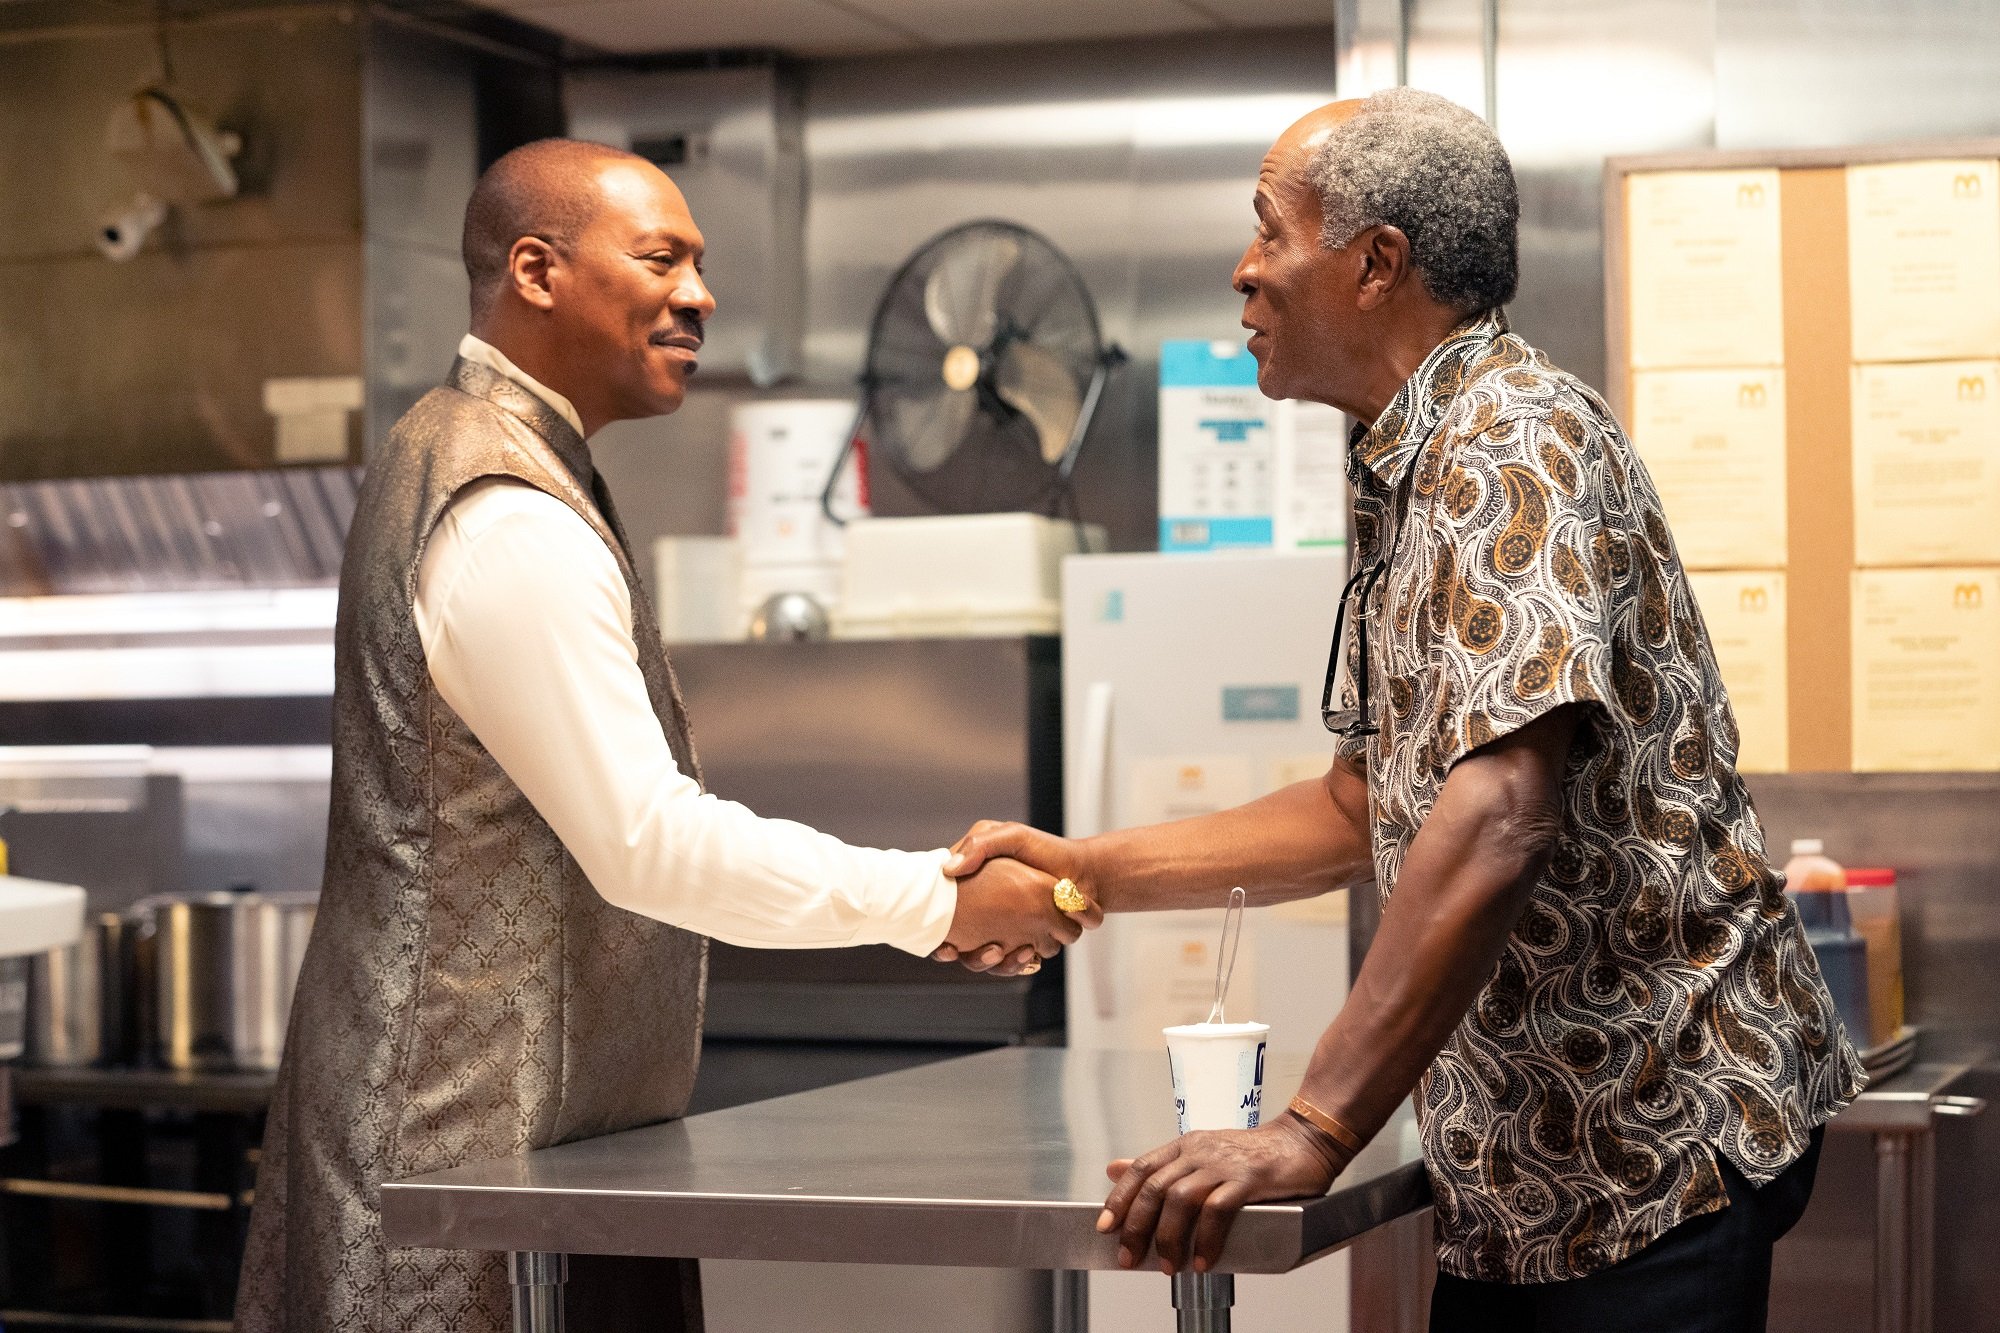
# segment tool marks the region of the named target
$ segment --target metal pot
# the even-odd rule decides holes
[[[25,1058],[31,1064],[48,1067],[83,1067],[98,1063],[105,1056],[104,963],[105,914],[87,920],[84,931],[75,943],[31,957],[29,964]],[[123,921],[115,915],[109,915],[113,941],[123,929]]]
[[[270,1070],[278,1065],[295,984],[316,908],[316,898],[308,895],[263,895],[247,890],[154,900],[153,959],[157,1056],[164,1066],[182,1070]]]
[[[139,1030],[134,995],[134,944],[139,922],[116,913],[97,913],[87,920],[79,942],[29,959],[25,1058],[29,1063],[46,1067],[118,1066],[134,1062],[139,1054]]]

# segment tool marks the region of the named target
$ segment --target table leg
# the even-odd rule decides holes
[[[1910,1139],[1901,1133],[1883,1133],[1875,1136],[1877,1159],[1877,1208],[1876,1212],[1875,1333],[1911,1333],[1907,1321],[1910,1286],[1909,1239],[1910,1203]]]
[[[513,1333],[564,1333],[563,1286],[567,1277],[567,1256],[561,1253],[514,1251],[508,1256],[513,1298]]]
[[[1173,1306],[1177,1311],[1177,1333],[1230,1333],[1233,1301],[1233,1276],[1229,1274],[1178,1272],[1171,1277]]]
[[[1054,1290],[1053,1333],[1089,1333],[1088,1296],[1088,1272],[1071,1270],[1059,1270],[1052,1273]]]
[[[1911,1280],[1908,1323],[1908,1333],[1932,1333],[1932,1302],[1935,1277],[1934,1248],[1936,1139],[1934,1133],[1926,1132],[1914,1137],[1911,1147],[1909,1210],[1910,1214],[1909,1263]]]

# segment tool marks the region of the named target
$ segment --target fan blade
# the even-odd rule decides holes
[[[953,242],[930,273],[924,288],[925,311],[932,330],[946,345],[966,345],[981,351],[991,343],[997,328],[997,304],[1001,285],[1012,271],[1022,251],[1017,239],[1005,234],[980,233]]]
[[[995,374],[994,390],[1003,401],[1027,418],[1037,431],[1043,461],[1053,466],[1062,460],[1081,411],[1081,392],[1061,358],[1029,342],[1013,342],[1004,350]]]
[[[921,396],[899,397],[892,401],[889,412],[892,426],[884,442],[900,450],[905,463],[915,471],[930,472],[947,461],[963,441],[977,405],[977,392],[952,390],[941,386],[936,392]]]

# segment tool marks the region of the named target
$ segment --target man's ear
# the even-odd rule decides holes
[[[554,303],[552,271],[561,261],[549,242],[534,236],[524,236],[516,240],[510,249],[508,259],[508,285],[515,295],[537,309],[550,310]]]
[[[1357,271],[1357,307],[1365,312],[1383,307],[1406,280],[1411,270],[1410,246],[1407,236],[1398,228],[1387,224],[1366,229],[1349,244],[1359,251],[1361,261]]]

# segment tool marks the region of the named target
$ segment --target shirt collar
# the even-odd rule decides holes
[[[596,478],[586,442],[555,408],[524,384],[482,362],[461,357],[455,358],[446,382],[447,386],[485,401],[519,419],[571,475],[577,485],[594,493]]]
[[[514,381],[534,394],[560,415],[581,438],[585,435],[580,417],[570,400],[542,383],[521,369],[497,348],[474,334],[467,333],[458,347],[458,355],[467,361],[484,366]]]
[[[1504,313],[1497,307],[1462,322],[1436,346],[1372,424],[1356,424],[1349,441],[1350,468],[1359,482],[1357,463],[1372,472],[1382,486],[1394,488],[1407,473],[1414,458],[1441,422],[1464,383],[1467,368],[1509,329]]]

